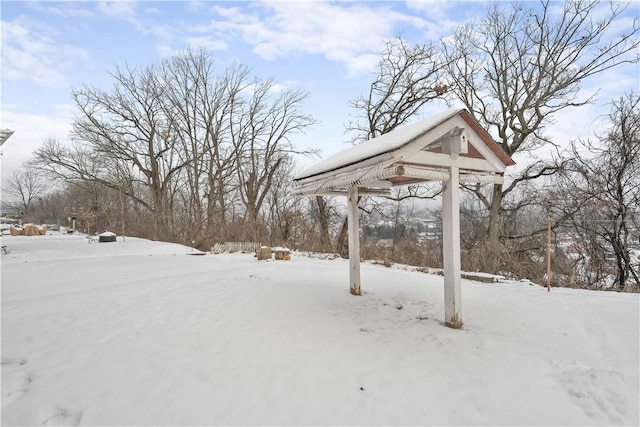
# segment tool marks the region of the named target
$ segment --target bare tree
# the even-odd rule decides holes
[[[308,94],[302,91],[285,90],[280,92],[276,88],[275,81],[270,80],[257,81],[252,89],[253,93],[239,108],[240,110],[232,123],[232,135],[235,147],[240,147],[237,151],[237,172],[240,194],[247,211],[247,215],[250,225],[254,231],[254,239],[258,240],[257,225],[259,212],[274,182],[274,178],[279,170],[287,165],[290,154],[314,154],[313,150],[297,150],[290,139],[293,135],[303,132],[316,123],[312,117],[302,113],[301,107]]]
[[[67,179],[97,182],[126,194],[148,209],[153,223],[153,238],[171,240],[172,194],[174,179],[189,162],[179,153],[180,147],[175,135],[173,118],[167,115],[163,104],[166,88],[170,83],[161,80],[155,67],[151,66],[141,70],[118,67],[111,75],[114,81],[114,88],[110,93],[87,84],[71,92],[79,114],[73,124],[72,138],[75,142],[73,150],[56,143],[47,143],[37,151],[37,157],[44,168]],[[134,183],[127,183],[127,188],[123,188],[123,182],[115,177],[111,170],[129,170]],[[134,194],[126,191],[134,187],[135,182],[147,190],[143,193]]]
[[[446,62],[435,46],[428,44],[409,45],[400,36],[393,40],[387,42],[381,56],[374,80],[371,84],[368,95],[359,97],[351,102],[355,120],[349,121],[345,131],[352,134],[350,140],[353,144],[363,142],[389,132],[416,119],[426,104],[445,95],[450,86],[446,81]],[[408,190],[397,190],[394,197],[398,202],[407,197],[414,197],[420,192],[424,198],[433,198],[438,191],[425,191],[425,187],[415,187]],[[337,240],[336,252],[346,254],[347,223],[345,219]]]
[[[3,184],[3,193],[12,199],[10,203],[16,209],[22,212],[22,216],[30,214],[34,204],[38,200],[43,197],[50,188],[50,185],[38,171],[36,167],[27,163],[20,169],[14,171],[10,177],[6,178]]]
[[[166,115],[170,118],[172,133],[181,147],[180,154],[188,164],[183,173],[185,194],[183,198],[184,214],[193,223],[186,226],[213,230],[223,228],[225,220],[227,195],[233,185],[239,146],[234,144],[234,140],[230,134],[232,123],[238,111],[242,96],[252,82],[249,78],[249,68],[233,62],[221,74],[217,74],[214,56],[204,49],[193,51],[189,50],[180,55],[169,58],[162,62],[159,71],[162,80],[172,83],[165,87],[165,99],[163,106]]]
[[[312,210],[314,217],[319,226],[319,244],[321,252],[327,252],[331,250],[330,223],[333,209],[331,205],[325,197],[321,196],[317,196],[313,199]]]
[[[614,102],[610,116],[611,126],[604,135],[600,135],[597,142],[583,140],[582,145],[591,156],[587,157],[574,146],[573,176],[568,177],[573,199],[578,199],[582,208],[573,218],[573,223],[581,233],[593,235],[590,246],[595,250],[590,255],[594,260],[606,258],[606,253],[612,253],[615,259],[616,283],[619,289],[624,289],[629,283],[633,283],[636,289],[640,289],[640,274],[630,258],[631,240],[631,232],[634,217],[640,210],[640,96],[636,93],[630,93]]]
[[[116,192],[120,201],[122,222],[126,205],[153,227],[144,237],[174,241],[187,238],[188,243],[195,238],[205,247],[207,236],[225,237],[228,217],[235,221],[233,235],[241,234],[239,218],[247,218],[253,228],[257,227],[259,212],[280,167],[287,163],[289,154],[297,151],[289,138],[313,125],[314,120],[300,111],[307,94],[301,91],[278,91],[273,80],[250,79],[248,68],[234,63],[217,73],[213,56],[205,50],[185,52],[142,69],[117,68],[111,75],[115,84],[110,92],[86,85],[72,91],[78,112],[73,127],[71,147],[49,139],[36,152],[39,167],[58,179],[76,183],[97,183]]]
[[[359,143],[386,133],[415,119],[425,104],[442,97],[449,90],[449,85],[446,81],[446,63],[433,45],[421,44],[410,46],[400,37],[387,42],[378,65],[375,80],[371,83],[368,96],[362,96],[350,102],[355,111],[354,118],[346,127],[346,131],[352,134],[351,143]]]
[[[468,110],[497,137],[497,141],[509,155],[538,148],[546,144],[556,144],[544,134],[545,127],[552,122],[555,113],[570,108],[577,107],[593,102],[596,94],[585,95],[580,92],[580,83],[622,64],[638,62],[639,30],[636,20],[620,33],[616,32],[627,4],[612,1],[606,14],[602,14],[605,5],[598,1],[571,0],[563,3],[559,16],[554,12],[558,3],[544,1],[536,8],[520,3],[506,5],[496,3],[485,18],[478,22],[460,27],[442,44],[451,80],[451,94],[464,103]],[[511,183],[494,185],[492,195],[485,195],[478,186],[472,189],[485,203],[489,212],[487,240],[490,247],[496,245],[503,234],[504,202],[507,195],[521,184],[555,172],[558,166],[537,163],[516,176]]]
[[[299,225],[304,214],[302,210],[302,202],[300,198],[292,194],[293,182],[293,174],[294,162],[291,156],[281,166],[274,176],[272,184],[264,203],[265,206],[263,215],[268,232],[268,242],[273,245],[297,246],[298,230]]]

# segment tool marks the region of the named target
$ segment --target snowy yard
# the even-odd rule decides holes
[[[558,425],[639,425],[640,295],[544,288],[524,283],[489,284],[462,280],[462,331],[443,327],[443,280],[440,276],[362,264],[362,297],[349,295],[347,261],[306,258],[294,253],[291,261],[258,262],[251,254],[189,255],[190,247],[131,238],[113,243],[90,243],[82,236],[51,235],[2,237],[10,252],[2,257],[2,425]]]

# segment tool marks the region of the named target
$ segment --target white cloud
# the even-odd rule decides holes
[[[95,16],[93,12],[82,8],[76,7],[50,7],[46,9],[51,13],[51,14],[66,18],[77,18],[81,19],[86,18],[91,18]]]
[[[138,24],[137,29],[144,34],[149,34],[155,37],[157,41],[155,47],[156,50],[160,56],[165,57],[173,55],[180,50],[172,48],[172,42],[174,38],[175,27],[167,24],[161,24],[151,25],[145,28],[142,24]]]
[[[1,127],[11,129],[16,132],[2,145],[2,178],[8,177],[24,163],[32,158],[32,154],[46,138],[54,138],[62,142],[68,140],[71,127],[71,123],[75,106],[68,104],[52,105],[50,110],[37,113],[18,111],[19,106],[3,105]]]
[[[133,25],[134,30],[142,34],[153,36],[156,40],[155,48],[159,55],[164,57],[173,55],[180,50],[173,47],[172,43],[181,25],[177,23],[159,23],[147,22],[144,18],[154,17],[154,20],[161,16],[163,10],[158,4],[158,7],[145,7],[141,13],[142,17],[138,16],[138,2],[127,0],[125,1],[119,1],[101,2],[97,4],[96,9],[99,13],[111,18],[118,19]]]
[[[441,20],[446,19],[455,5],[455,3],[447,0],[432,0],[428,1],[420,0],[410,0],[405,3],[409,9],[427,13],[434,20]]]
[[[204,2],[195,0],[192,0],[187,2],[187,10],[190,12],[197,12],[201,10],[204,4]]]
[[[396,25],[409,22],[412,26],[426,26],[426,22],[417,17],[399,13],[379,4],[373,3],[369,5],[345,3],[333,4],[321,2],[274,2],[257,4],[251,9],[241,10],[236,7],[215,6],[211,9],[220,19],[214,21],[207,27],[194,28],[194,31],[213,33],[230,40],[239,37],[245,42],[253,46],[254,53],[264,59],[273,60],[287,56],[305,54],[314,54],[323,55],[328,60],[344,63],[351,74],[371,71],[377,62],[385,40],[395,36]]]
[[[96,8],[98,12],[108,16],[136,23],[136,12],[137,4],[133,1],[104,1],[97,4]]]
[[[161,9],[160,9],[156,7],[148,7],[144,8],[144,14],[158,15],[162,13]]]
[[[78,63],[86,60],[88,56],[84,50],[67,44],[57,42],[52,35],[34,25],[27,22],[21,22],[17,18],[15,22],[2,21],[2,34],[1,48],[3,79],[10,80],[32,80],[41,86],[50,87],[62,87],[68,84],[66,76]]]
[[[197,48],[201,47],[207,49],[217,51],[222,50],[226,50],[228,47],[228,43],[223,40],[215,40],[210,37],[204,36],[200,37],[190,37],[185,39],[185,42],[192,48]]]
[[[82,7],[82,3],[76,2],[43,2],[34,1],[26,3],[26,6],[34,10],[65,18],[87,18],[95,16],[94,13],[89,10]]]
[[[138,2],[131,0],[120,0],[118,1],[104,1],[97,4],[96,9],[98,12],[108,17],[121,20],[132,24],[136,31],[142,34],[150,34],[159,39],[160,50],[169,43],[173,36],[174,30],[174,26],[170,24],[150,24],[146,22],[138,16]],[[142,15],[146,17],[159,15],[158,14],[162,10],[151,6],[150,8],[144,8]]]
[[[316,2],[243,2],[241,6],[230,3],[187,2],[183,10],[205,16],[203,6],[208,6],[207,13],[213,15],[213,20],[206,24],[178,19],[170,25],[151,24],[136,8],[135,1],[119,2],[100,2],[96,9],[106,15],[132,23],[137,31],[156,38],[156,49],[163,57],[185,48],[180,43],[196,47],[200,46],[217,51],[229,50],[234,43],[243,42],[250,46],[254,54],[263,59],[272,60],[303,55],[320,55],[330,61],[344,64],[348,74],[352,76],[371,72],[378,62],[385,41],[394,37],[405,28],[411,30],[422,29],[424,38],[436,41],[444,30],[454,25],[454,21],[446,21],[447,25],[440,25],[423,18],[426,13],[403,13],[396,11],[392,5],[382,3]],[[445,3],[439,2],[433,6],[445,14],[450,7]],[[426,6],[412,3],[413,7],[422,12]]]
[[[250,15],[246,15],[240,8],[236,7],[225,7],[218,5],[214,5],[210,10],[215,13],[231,21],[238,22],[247,19],[251,23],[256,23],[259,21]]]
[[[273,94],[279,94],[285,91],[290,90],[305,89],[300,81],[296,80],[287,80],[282,82],[274,81],[272,87],[271,85],[270,92]]]
[[[369,73],[376,67],[380,60],[380,54],[376,52],[377,53],[362,54],[350,59],[346,62],[347,69],[350,75],[356,75]]]

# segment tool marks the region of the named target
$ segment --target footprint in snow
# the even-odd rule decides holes
[[[573,401],[577,405],[591,418],[598,419],[606,424],[622,424],[625,418],[625,408],[629,407],[628,402],[628,397],[621,394],[619,392],[626,380],[623,374],[615,370],[603,369],[581,366],[576,366],[571,369],[564,370],[559,377],[559,382]]]
[[[3,380],[3,386],[2,407],[6,407],[12,404],[25,395],[29,392],[31,386],[35,379],[33,375],[30,374],[23,378],[22,382],[11,384],[11,380]]]
[[[84,410],[75,412],[67,409],[61,406],[46,405],[45,407],[40,408],[39,412],[42,420],[41,425],[60,426],[77,426],[80,424],[84,411]]]
[[[24,358],[10,358],[3,356],[2,355],[1,361],[1,365],[13,365],[22,366],[26,364],[27,362],[28,361]]]

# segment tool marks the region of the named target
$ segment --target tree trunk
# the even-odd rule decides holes
[[[348,245],[347,241],[348,233],[348,218],[345,217],[339,234],[337,239],[336,248],[336,253],[337,253],[344,258],[348,258]]]
[[[320,227],[320,249],[323,253],[330,250],[329,218],[329,214],[326,201],[323,196],[316,196],[316,200],[318,220]]]
[[[488,272],[495,274],[499,271],[501,263],[500,239],[501,235],[503,193],[502,188],[502,184],[494,184],[490,209],[489,224],[487,233],[485,265]]]

